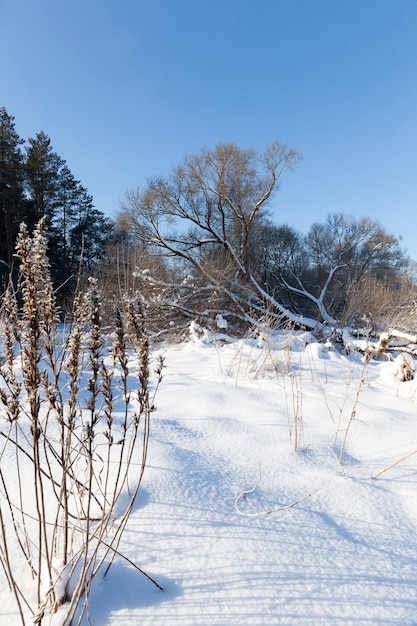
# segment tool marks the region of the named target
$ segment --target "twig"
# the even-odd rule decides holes
[[[372,479],[375,479],[381,475],[385,472],[391,469],[413,455],[417,453],[417,449],[416,449],[411,452],[408,453],[402,457],[393,462],[378,472],[371,476]]]
[[[242,491],[236,498],[234,502],[235,509],[238,514],[244,517],[252,518],[256,518],[266,516],[275,513],[281,512],[294,507],[310,497],[319,491],[319,489],[317,489],[289,504],[284,506],[274,508],[269,510],[256,513],[245,513],[240,510],[238,506],[238,503],[249,494],[254,492],[260,483],[261,481],[261,471],[259,468],[258,473],[258,478],[254,486],[250,489]]]
[[[142,574],[160,590],[163,591],[163,587],[157,583],[154,579],[138,566],[130,559],[113,547],[102,540],[101,542],[108,548],[112,550],[117,556],[119,556],[126,561]],[[104,577],[107,573],[107,569],[104,575]]]

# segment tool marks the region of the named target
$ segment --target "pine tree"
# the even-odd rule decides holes
[[[92,262],[99,259],[98,249],[105,241],[111,229],[110,223],[101,212],[94,208],[92,197],[74,176],[66,162],[53,150],[50,138],[43,132],[39,132],[34,139],[29,139],[26,164],[27,186],[28,193],[34,204],[29,226],[44,216],[48,235],[48,251],[51,267],[51,273],[55,287],[59,288],[59,297],[66,298],[72,283],[78,273],[81,262],[84,267],[90,267]]]
[[[92,266],[98,263],[103,256],[105,245],[109,242],[113,232],[113,225],[110,219],[106,218],[103,213],[94,207],[92,198],[84,189],[79,207],[77,223],[73,228],[71,232],[71,248],[73,256],[72,259],[73,263],[77,265],[81,264],[83,268],[90,270]]]
[[[71,250],[70,233],[76,221],[79,208],[80,198],[80,182],[75,178],[64,161],[58,175],[56,201],[53,214],[48,224],[50,247],[50,255],[56,280],[63,282],[67,280],[74,270],[71,260]]]
[[[0,263],[2,267],[7,269],[11,265],[14,249],[14,243],[21,221],[24,216],[26,206],[24,195],[24,175],[23,156],[21,148],[23,141],[15,130],[14,118],[7,113],[3,106],[0,110]]]
[[[33,211],[31,217],[29,226],[36,224],[41,218],[45,217],[48,225],[52,220],[57,202],[57,198],[59,183],[59,173],[62,166],[62,160],[57,153],[53,151],[50,138],[42,131],[34,137],[28,140],[29,145],[26,149],[26,181],[28,193],[33,203]]]
[[[15,131],[14,118],[8,114],[4,108],[0,108],[0,294],[4,289],[14,252],[15,244],[21,222],[24,221],[31,233],[40,219],[44,217],[48,239],[48,252],[55,289],[60,288],[59,295],[62,299],[66,297],[71,287],[71,279],[76,277],[80,267],[91,268],[92,264],[99,261],[112,229],[111,221],[100,211],[94,207],[92,197],[74,176],[65,161],[54,150],[49,137],[43,130],[30,139],[23,154],[22,147],[23,141]]]

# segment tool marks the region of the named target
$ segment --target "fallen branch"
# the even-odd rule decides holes
[[[389,337],[393,337],[397,338],[401,340],[407,341],[411,343],[417,344],[417,335],[414,335],[400,331],[393,329],[392,328],[389,332]]]
[[[250,489],[245,490],[240,493],[236,498],[234,502],[235,509],[238,514],[244,517],[255,518],[266,516],[275,513],[281,512],[296,506],[313,495],[319,491],[319,489],[317,489],[291,503],[287,505],[278,507],[257,513],[245,513],[239,509],[238,504],[242,499],[246,498],[247,495],[254,492],[260,483],[261,481],[261,472],[259,468],[258,473],[258,478],[254,486]]]

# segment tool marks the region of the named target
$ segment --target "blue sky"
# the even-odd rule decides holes
[[[417,0],[69,0],[0,0],[0,103],[15,119],[16,130],[24,140],[42,130],[50,136],[55,151],[67,161],[71,170],[93,196],[96,207],[113,217],[127,190],[144,185],[149,177],[166,173],[186,155],[227,140],[262,150],[267,143],[279,138],[303,153],[303,161],[296,171],[286,175],[272,209],[275,220],[305,232],[311,224],[335,212],[377,218],[388,231],[400,236],[413,259],[417,258]]]

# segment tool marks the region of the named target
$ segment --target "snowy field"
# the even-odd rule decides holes
[[[396,375],[396,363],[385,361],[365,363],[360,355],[343,355],[314,343],[310,334],[279,335],[272,340],[215,344],[194,334],[187,343],[162,349],[167,367],[156,401],[157,409],[153,416],[148,462],[139,496],[119,550],[163,587],[162,591],[120,557],[104,580],[96,578],[90,598],[89,617],[93,626],[261,626],[271,625],[348,626],[410,626],[417,623],[417,452],[391,467],[387,467],[417,449],[416,381],[401,382]],[[0,626],[14,626],[19,620],[2,574],[0,578]]]

